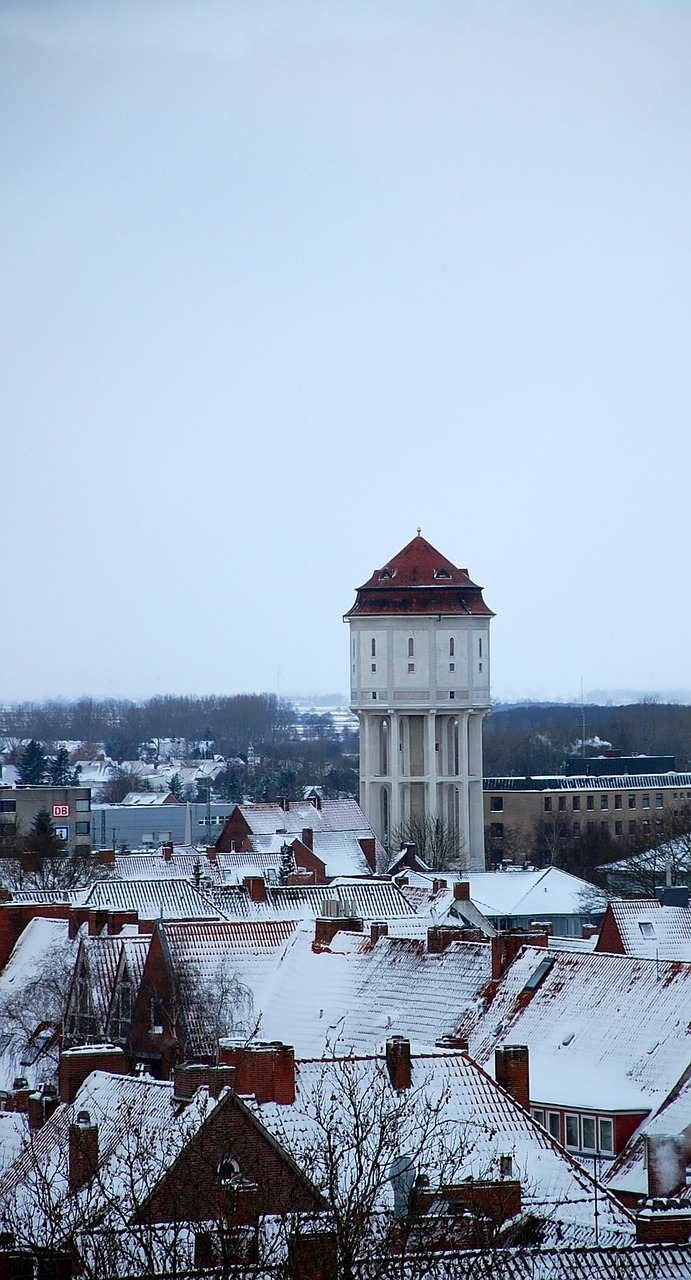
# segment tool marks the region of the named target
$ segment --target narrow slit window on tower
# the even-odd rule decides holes
[[[454,658],[455,654],[455,641],[452,636],[449,641],[449,656]]]
[[[479,658],[482,658],[482,639],[483,638],[479,637],[478,646],[478,654]]]
[[[376,640],[373,638],[371,641],[371,657],[374,658],[376,657]]]
[[[408,658],[410,659],[414,657],[414,640],[412,637],[408,639]]]
[[[454,673],[455,669],[455,662],[450,662],[449,665],[449,671]]]
[[[371,665],[371,669],[372,673],[376,673],[376,663],[372,661]]]

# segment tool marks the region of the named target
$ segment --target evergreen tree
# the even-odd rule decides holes
[[[279,878],[282,883],[286,883],[288,877],[295,872],[296,866],[292,846],[285,841],[281,847],[281,858],[279,870]]]
[[[182,802],[184,798],[184,789],[185,791],[183,780],[180,774],[177,772],[171,776],[169,787],[171,793],[178,802]]]
[[[40,809],[36,815],[32,824],[31,830],[26,838],[26,850],[32,860],[63,856],[66,849],[65,842],[56,835],[55,828],[50,813],[45,809]]]
[[[47,758],[39,742],[32,739],[23,751],[18,764],[18,772],[20,785],[40,785],[45,782],[48,764]]]
[[[52,785],[59,786],[71,786],[76,785],[76,780],[75,771],[71,768],[67,749],[64,747],[60,747],[56,755],[49,763],[48,770],[49,780]]]

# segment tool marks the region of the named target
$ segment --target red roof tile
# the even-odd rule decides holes
[[[466,569],[457,567],[418,534],[383,567],[375,571],[367,582],[357,589],[355,604],[345,616],[409,613],[427,614],[432,613],[494,616],[482,598],[482,589],[471,580]]]

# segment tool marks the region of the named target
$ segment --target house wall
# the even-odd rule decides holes
[[[17,824],[20,832],[25,835],[29,832],[38,813],[44,809],[51,815],[56,831],[61,832],[69,851],[91,848],[92,837],[91,792],[90,787],[60,787],[40,786],[4,788],[0,786],[0,824]]]

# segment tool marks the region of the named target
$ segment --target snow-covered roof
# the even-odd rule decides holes
[[[463,880],[470,883],[470,898],[484,915],[492,919],[499,917],[539,919],[543,916],[587,915],[594,910],[604,911],[609,897],[588,882],[552,866],[536,871],[521,870],[464,874],[460,876],[445,872],[443,877],[449,886],[446,892],[450,903],[452,897],[454,880]],[[403,889],[404,893],[417,903],[417,909],[428,910],[434,878],[415,872],[407,872],[408,888]],[[439,911],[443,909],[443,899],[439,893]]]
[[[169,860],[158,852],[118,854],[112,867],[112,878],[127,880],[167,878],[168,879],[187,879],[194,883],[196,878],[220,881],[220,876],[216,863],[210,860],[203,851],[191,850],[186,846],[174,846],[173,853]]]
[[[195,982],[181,985],[181,998],[187,1025],[186,1054],[213,1052],[215,1045],[209,1042],[209,1034],[198,1008],[198,990],[214,993],[218,1007],[225,997],[231,1003],[229,992],[231,982],[238,982],[245,991],[238,991],[237,1007],[229,1011],[247,1036],[253,1032],[256,1013],[261,1007],[265,987],[272,977],[296,928],[295,921],[234,921],[165,923],[163,930],[175,971],[193,976]],[[229,1034],[232,1028],[228,1026],[223,1033]],[[188,990],[190,998],[184,999]]]
[[[428,1174],[432,1188],[444,1179],[456,1185],[467,1178],[499,1178],[500,1157],[511,1152],[514,1176],[522,1181],[522,1211],[546,1219],[547,1241],[576,1245],[596,1242],[593,1209],[594,1187],[590,1175],[466,1055],[416,1054],[412,1058],[412,1084],[404,1100],[392,1090],[382,1059],[353,1057],[334,1061],[300,1061],[296,1063],[296,1097],[293,1105],[246,1102],[274,1139],[290,1154],[300,1168],[310,1168],[316,1185],[320,1187],[320,1163],[314,1153],[324,1141],[325,1130],[348,1135],[356,1127],[359,1112],[386,1115],[388,1106],[395,1113],[400,1151],[420,1152],[415,1166]],[[600,1243],[614,1245],[633,1241],[633,1219],[612,1197],[604,1193],[599,1222]],[[341,1187],[359,1176],[358,1161],[349,1162],[350,1148],[346,1137],[338,1170]],[[379,1125],[363,1123],[359,1129],[360,1150],[379,1141]],[[379,1208],[392,1208],[392,1189],[387,1179],[378,1194]],[[439,1107],[437,1126],[429,1120]],[[424,1145],[424,1132],[430,1134],[429,1144]]]
[[[160,878],[156,880],[103,880],[93,885],[85,900],[85,905],[99,909],[137,911],[140,919],[209,918],[218,918],[220,914],[207,897],[200,893],[188,880]]]
[[[339,900],[353,914],[367,920],[384,920],[415,914],[398,887],[390,881],[363,878],[354,880],[339,879],[325,885],[266,886],[266,900],[253,901],[246,886],[229,886],[208,889],[207,896],[216,906],[220,914],[229,919],[314,919],[322,913],[325,900]]]
[[[517,791],[521,792],[565,791],[628,791],[646,789],[653,791],[666,787],[691,788],[691,773],[670,771],[665,773],[589,775],[539,775],[528,777],[502,776],[486,777],[483,781],[484,792]]]
[[[453,943],[441,954],[429,954],[423,940],[383,936],[373,945],[368,934],[338,932],[328,949],[313,949],[314,929],[305,926],[293,939],[264,999],[259,1033],[262,1038],[281,1039],[295,1045],[300,1055],[319,1056],[336,1052],[375,1052],[390,1034],[404,1034],[417,1044],[433,1045],[440,1036],[453,1033],[465,1011],[473,1007],[492,976],[490,945],[478,943]]]
[[[68,921],[36,917],[27,924],[16,943],[0,977],[0,1089],[10,1090],[16,1076],[25,1076],[31,1084],[51,1078],[55,1064],[44,1057],[50,1050],[52,1036],[61,1023],[71,970],[78,945],[77,939],[69,939]],[[38,1031],[45,1026],[46,1035]]]
[[[648,1183],[645,1140],[648,1135],[679,1135],[691,1133],[691,1078],[680,1083],[663,1103],[640,1127],[633,1141],[628,1144],[620,1155],[605,1172],[604,1180],[614,1191],[646,1197],[648,1193]],[[684,1193],[688,1197],[691,1187]]]
[[[468,1035],[471,1055],[491,1069],[495,1047],[502,1044],[528,1045],[530,1057],[530,1092],[533,1103],[619,1111],[648,1111],[666,1097],[691,1060],[691,965],[653,961],[623,956],[525,947],[506,971],[487,1010],[478,1017],[475,1013],[460,1022],[463,1032]]]
[[[270,834],[284,832],[299,836],[304,828],[311,828],[315,831],[351,831],[363,836],[372,836],[372,831],[362,810],[353,798],[322,800],[319,806],[309,801],[291,801],[288,808],[284,809],[280,804],[270,802],[246,803],[237,806],[254,834]]]
[[[642,957],[691,961],[691,907],[663,906],[655,899],[623,900],[617,899],[610,902],[608,910],[619,933],[625,954]],[[597,950],[605,950],[607,920],[605,920]]]
[[[362,849],[357,831],[314,831],[313,840],[313,852],[325,865],[325,873],[327,877],[348,876],[371,876],[372,869]],[[248,837],[248,842],[254,850],[263,854],[272,854],[279,857],[281,846],[286,842],[286,835],[274,833],[270,834],[263,833]],[[232,855],[218,855],[240,858],[246,855],[236,853]]]

